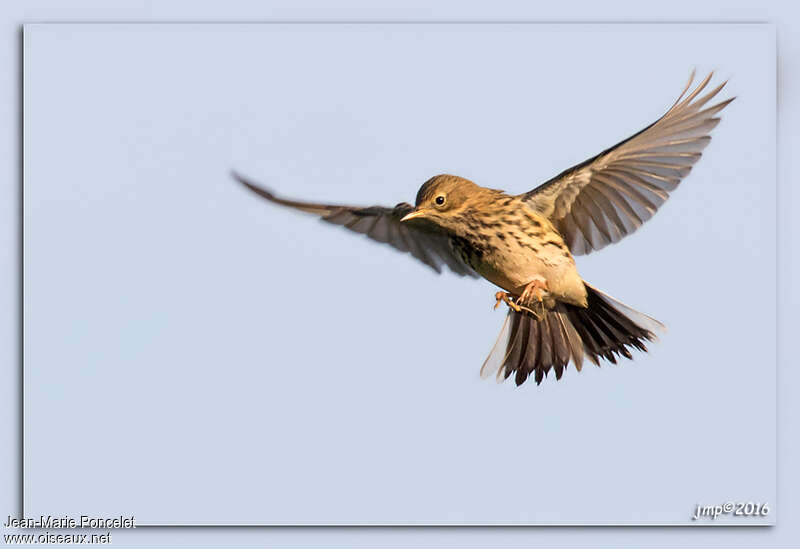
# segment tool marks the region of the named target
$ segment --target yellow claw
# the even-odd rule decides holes
[[[548,290],[547,282],[545,280],[537,278],[526,285],[518,301],[524,302],[529,301],[532,295],[539,303],[543,303],[544,292]]]
[[[502,291],[498,291],[495,295],[496,302],[493,309],[496,309],[503,301],[510,308],[520,313],[521,307],[512,300],[510,294]]]
[[[518,304],[519,299],[515,301],[509,293],[501,291],[498,291],[495,295],[496,302],[493,308],[496,309],[503,301],[508,307],[516,312],[520,313],[524,311],[528,312],[538,317],[537,313],[531,309]]]

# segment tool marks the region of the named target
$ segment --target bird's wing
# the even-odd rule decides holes
[[[587,254],[619,240],[633,232],[656,212],[701,156],[701,152],[710,141],[709,133],[721,120],[715,116],[735,98],[728,99],[705,108],[706,104],[718,94],[725,82],[700,97],[714,73],[709,74],[685,99],[694,78],[693,74],[676,102],[662,117],[646,128],[590,159],[567,170],[522,196],[524,200],[550,219],[561,234],[574,255]]]
[[[407,252],[433,269],[440,274],[442,270],[442,265],[447,265],[451,271],[459,275],[475,277],[479,276],[450,248],[447,235],[425,222],[401,223],[401,219],[414,209],[409,203],[401,203],[393,208],[379,206],[363,207],[314,203],[284,199],[276,196],[268,190],[255,184],[237,173],[232,176],[250,190],[272,202],[278,204],[316,215],[327,222],[343,226],[353,231],[367,235],[371,239],[388,244],[402,252]]]

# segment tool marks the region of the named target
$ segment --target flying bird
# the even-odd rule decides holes
[[[615,363],[618,355],[632,360],[631,349],[646,351],[645,341],[652,341],[662,324],[607,295],[581,278],[573,256],[599,250],[631,233],[651,217],[692,169],[710,140],[710,131],[720,122],[718,115],[734,98],[706,106],[724,88],[726,81],[702,95],[714,73],[710,74],[691,91],[694,72],[676,102],[663,116],[637,133],[585,161],[566,170],[532,190],[517,195],[482,187],[463,177],[446,174],[432,177],[419,188],[414,206],[404,202],[392,207],[375,206],[365,207],[300,201],[282,198],[234,172],[233,176],[250,190],[274,203],[306,212],[408,253],[440,274],[444,266],[458,275],[484,278],[502,289],[495,294],[495,308],[502,302],[509,308],[498,340],[480,370],[483,378],[495,373],[499,382],[512,376],[519,386],[532,375],[538,385],[552,368],[559,380],[570,361],[579,372],[585,358],[598,366],[601,358]]]

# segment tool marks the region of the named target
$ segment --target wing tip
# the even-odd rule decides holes
[[[234,169],[230,169],[229,174],[234,180],[246,185],[249,185],[247,178]]]
[[[272,201],[277,201],[275,195],[267,189],[256,184],[246,177],[242,175],[234,169],[231,169],[228,174],[235,180],[253,192]]]

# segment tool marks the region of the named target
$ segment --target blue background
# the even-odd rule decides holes
[[[534,7],[510,3],[487,5],[472,4],[419,6],[412,3],[376,8],[353,3],[331,7],[320,5],[235,2],[222,7],[203,4],[160,3],[156,7],[147,2],[128,2],[111,6],[86,1],[66,5],[46,2],[4,3],[2,8],[8,47],[4,51],[4,101],[0,113],[6,124],[0,140],[8,162],[3,165],[8,199],[2,202],[8,228],[0,242],[7,265],[17,264],[19,165],[16,161],[20,148],[17,112],[20,69],[18,23],[34,20],[232,20],[275,19],[348,20],[469,19],[474,20],[499,19],[658,20],[715,19],[723,3],[673,3],[668,9],[623,2],[583,6],[572,3]],[[326,545],[429,544],[457,541],[460,546],[501,542],[508,546],[529,546],[532,541],[545,541],[552,546],[571,546],[589,543],[593,546],[640,546],[663,538],[671,546],[676,543],[702,544],[721,539],[729,546],[750,546],[754,543],[785,547],[795,532],[792,524],[784,519],[775,529],[722,529],[685,530],[649,528],[643,529],[387,529],[235,530],[146,530],[116,534],[115,543],[171,543],[188,537],[196,543],[219,544],[222,540],[247,545],[280,540],[281,544],[304,546],[317,540]],[[797,220],[788,214],[796,207],[796,194],[787,183],[796,159],[788,152],[797,148],[796,135],[787,121],[797,114],[797,105],[788,91],[797,87],[796,55],[798,46],[795,18],[785,3],[764,2],[756,6],[737,2],[723,4],[728,21],[772,20],[778,22],[779,64],[779,134],[779,290],[779,406],[781,419],[788,417],[795,402],[788,397],[797,386],[797,378],[788,364],[789,334],[798,331],[791,318],[792,305],[798,304],[796,289],[787,284],[796,268],[796,248],[788,245]],[[1,384],[8,398],[2,399],[8,421],[3,422],[4,460],[9,466],[3,470],[7,509],[14,514],[17,505],[20,464],[18,451],[19,379],[17,372],[18,347],[17,278],[14,269],[3,271],[4,292],[1,297],[5,312],[1,320],[7,357],[6,383]],[[791,423],[780,421],[778,515],[790,517],[796,506],[797,469],[790,466],[797,459],[796,429]]]
[[[764,25],[288,25],[33,25],[25,27],[25,500],[27,514],[133,513],[144,524],[687,524],[696,504],[775,501],[775,315],[774,28]],[[666,322],[670,332],[635,362],[518,388],[479,380],[477,370],[499,331],[503,312],[492,313],[492,285],[438,276],[388,248],[266,204],[231,181],[226,172],[232,166],[294,196],[367,204],[411,200],[419,184],[436,172],[459,173],[487,186],[522,192],[650,123],[672,105],[693,66],[734,78],[724,96],[738,94],[701,162],[656,218],[624,242],[578,262],[585,279]],[[54,418],[70,429],[52,429]]]

